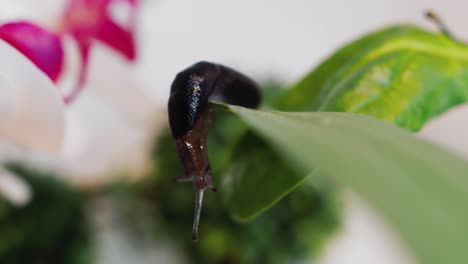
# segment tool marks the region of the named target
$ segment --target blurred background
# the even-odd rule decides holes
[[[116,55],[114,51],[99,43],[93,46],[86,85],[77,100],[63,109],[64,119],[63,143],[51,154],[38,153],[33,149],[17,148],[5,141],[2,153],[8,157],[14,156],[49,169],[68,183],[85,191],[94,200],[86,210],[91,225],[92,263],[184,263],[189,261],[193,248],[181,247],[177,239],[167,240],[148,235],[154,227],[144,221],[137,226],[144,227],[136,233],[128,231],[129,222],[143,220],[145,216],[114,208],[121,205],[115,198],[95,194],[102,186],[123,178],[135,181],[150,174],[158,157],[153,150],[155,137],[166,129],[166,105],[172,80],[179,71],[200,60],[207,60],[228,65],[251,76],[258,81],[273,80],[285,87],[299,80],[332,52],[349,41],[363,34],[390,24],[413,23],[428,29],[436,30],[435,26],[424,18],[423,12],[428,9],[436,11],[458,38],[468,40],[466,9],[468,4],[462,1],[422,0],[405,1],[401,0],[385,1],[356,0],[350,1],[305,1],[249,0],[227,1],[203,0],[198,1],[166,0],[141,0],[135,30],[138,56],[135,62],[131,63]],[[346,263],[413,263],[408,252],[386,224],[355,194],[345,190],[341,223],[314,255],[313,263],[327,264]],[[468,157],[468,107],[461,106],[432,121],[418,134]],[[56,29],[67,0],[0,0],[0,23],[26,19],[40,24],[50,29]],[[66,53],[65,72],[56,85],[64,95],[73,86],[79,66],[79,56],[76,47],[70,37],[65,37],[64,41]],[[109,6],[110,16],[124,26],[131,13],[123,0]],[[0,190],[16,187],[16,194],[5,194],[10,200],[20,193],[27,199],[28,189],[4,173]],[[40,137],[33,137],[30,142],[54,142],[54,133],[45,133]],[[112,185],[109,189],[129,195],[125,187]],[[24,124],[19,129],[33,132],[43,129]],[[18,167],[16,173],[27,175],[33,173]],[[37,100],[32,95],[22,94],[27,102]],[[191,222],[191,206],[187,218]],[[162,223],[159,228],[170,230]],[[43,111],[57,111],[51,108]],[[169,194],[163,198],[171,199]]]

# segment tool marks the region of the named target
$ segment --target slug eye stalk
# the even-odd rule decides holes
[[[212,118],[212,110],[208,103],[209,99],[216,98],[223,102],[255,109],[260,103],[261,97],[258,85],[250,78],[230,68],[217,64],[206,62],[199,62],[179,73],[171,85],[171,92],[168,107],[169,123],[172,135],[175,140],[178,154],[186,175],[176,180],[180,182],[191,182],[195,190],[195,211],[193,227],[193,240],[197,241],[204,191],[206,189],[217,190],[212,183],[211,167],[208,158],[207,145],[206,141],[208,129]]]

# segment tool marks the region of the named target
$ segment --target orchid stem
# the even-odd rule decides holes
[[[82,91],[84,86],[83,83],[79,82],[79,83],[75,85],[75,86],[71,92],[71,93],[65,96],[64,97],[64,101],[66,105],[69,105],[75,101],[75,100],[81,92]]]
[[[75,100],[82,91],[87,78],[87,73],[89,57],[90,48],[89,45],[82,45],[84,46],[79,46],[79,49],[81,53],[81,64],[79,72],[78,80],[75,86],[72,91],[68,95],[64,96],[64,101],[66,105],[69,105],[75,101]]]

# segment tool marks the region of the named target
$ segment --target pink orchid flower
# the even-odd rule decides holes
[[[61,41],[59,36],[39,26],[29,22],[23,21],[7,23],[0,26],[0,39],[2,39],[22,53],[28,58],[54,82],[57,81],[62,71],[63,65],[64,53]]]
[[[24,21],[7,23],[0,26],[0,38],[14,47],[26,56],[53,81],[57,82],[61,75],[64,62],[64,51],[61,39],[61,34],[67,34],[72,36],[77,43],[80,54],[81,62],[81,66],[77,82],[72,92],[64,97],[64,101],[68,104],[72,102],[81,91],[85,83],[91,47],[94,41],[99,41],[114,49],[118,53],[124,56],[127,60],[132,61],[136,58],[136,51],[134,35],[134,22],[136,17],[137,5],[137,0],[69,0],[64,11],[62,19],[59,24],[60,32],[58,33],[51,32],[38,25]],[[130,24],[125,26],[121,26],[112,19],[110,12],[110,6],[118,1],[122,1],[127,4],[131,11]]]
[[[112,48],[132,62],[136,57],[136,52],[134,36],[134,23],[136,15],[137,0],[119,0],[126,2],[132,10],[131,14],[130,25],[123,27],[113,21],[109,12],[110,6],[118,0],[70,0],[65,10],[61,26],[64,33],[70,34],[76,41],[78,45],[81,57],[82,64],[76,88],[72,92],[69,96],[65,98],[66,102],[72,101],[81,90],[86,79],[87,69],[89,60],[90,48],[94,40],[98,40]]]

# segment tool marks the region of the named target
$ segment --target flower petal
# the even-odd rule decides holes
[[[70,93],[64,97],[64,102],[68,105],[72,103],[76,98],[82,90],[86,81],[89,61],[90,48],[90,44],[88,43],[78,43],[79,53],[80,54],[81,64],[79,70],[79,74],[77,82]]]
[[[93,39],[101,41],[115,50],[129,60],[134,60],[136,56],[134,34],[133,35],[134,22],[136,15],[136,8],[138,1],[134,0],[123,0],[128,2],[128,7],[131,8],[131,18],[129,27],[122,27],[112,20],[109,14],[109,6],[116,1],[110,0],[70,0],[66,8],[63,19],[62,24],[64,32],[73,36],[80,45],[90,45]]]
[[[81,66],[77,84],[68,96],[65,97],[65,101],[68,105],[75,99],[85,85],[90,51],[93,40],[97,40],[102,42],[110,47],[129,60],[134,60],[136,56],[136,50],[133,30],[137,13],[136,10],[138,0],[120,0],[126,1],[131,9],[129,27],[124,27],[113,21],[110,15],[109,6],[116,0],[69,0],[65,10],[61,25],[63,33],[71,35],[77,43],[79,49],[81,61]]]
[[[138,4],[138,0],[127,0],[127,2],[133,6],[137,6]]]
[[[49,78],[41,71],[26,57],[13,47],[0,39],[0,84],[1,89],[6,92],[7,99],[2,99],[2,102],[6,102],[10,105],[5,109],[5,113],[0,113],[1,120],[0,127],[0,141],[5,141],[20,146],[24,149],[43,152],[48,152],[56,154],[60,152],[64,133],[64,105],[59,91]],[[4,109],[0,106],[0,110]]]
[[[36,66],[49,76],[50,79],[55,82],[57,81],[62,71],[63,65],[64,53],[61,41],[59,36],[46,30],[39,26],[29,22],[22,21],[3,24],[0,28],[0,39],[2,39],[17,49],[33,62]]]
[[[103,20],[102,25],[96,37],[96,38],[109,46],[117,51],[129,60],[135,60],[136,56],[135,40],[132,32],[126,30],[113,21],[108,18]]]
[[[30,202],[33,195],[31,187],[25,180],[11,172],[2,167],[0,170],[0,197],[5,199],[10,202],[14,206],[20,208],[25,206]]]

